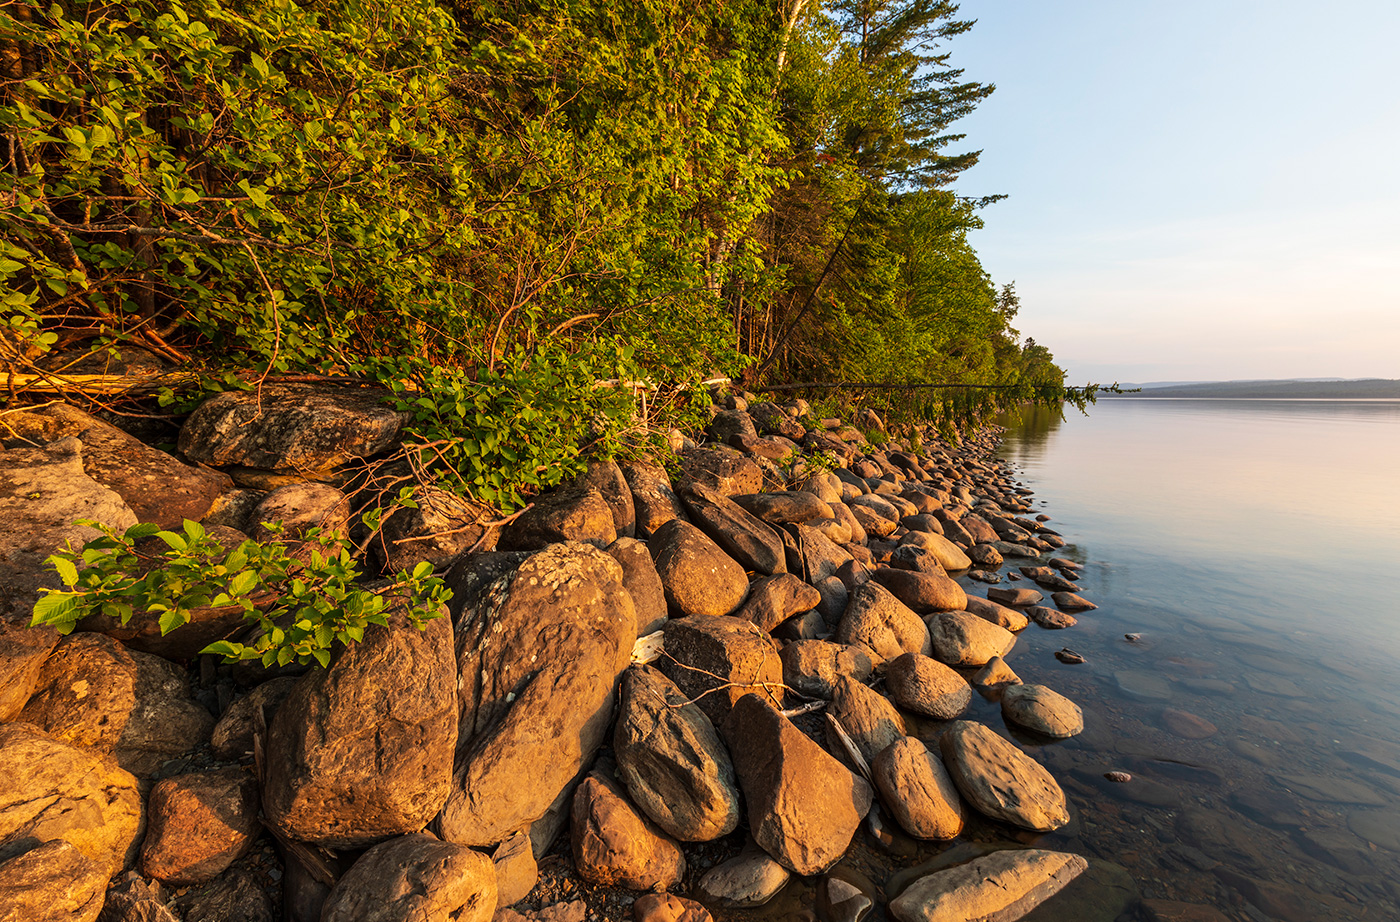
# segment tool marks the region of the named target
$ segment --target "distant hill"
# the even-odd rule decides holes
[[[1160,398],[1183,397],[1253,399],[1400,399],[1400,379],[1355,379],[1351,380],[1319,379],[1307,380],[1289,379],[1285,380],[1252,380],[1161,385],[1144,385],[1140,392],[1121,396],[1136,398]],[[1118,397],[1107,393],[1101,399]]]

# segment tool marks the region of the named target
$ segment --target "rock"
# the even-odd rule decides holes
[[[438,840],[427,834],[411,834],[388,840],[366,851],[332,888],[322,911],[321,922],[400,922],[407,919],[428,922],[486,922],[492,918],[497,905],[497,888],[492,861],[485,855],[471,849]]]
[[[267,470],[325,472],[352,459],[372,456],[390,447],[409,414],[392,411],[386,404],[392,396],[384,390],[327,390],[313,386],[277,385],[262,388],[261,398],[257,392],[228,391],[207,400],[191,414],[180,431],[178,450],[193,461],[220,466],[239,465]]]
[[[823,636],[831,634],[830,628],[838,626],[849,604],[850,593],[843,581],[838,576],[830,576],[818,582],[815,586],[821,596],[816,611],[821,615],[822,627],[815,636]]]
[[[1044,685],[1013,684],[1004,690],[1001,700],[1001,708],[1004,719],[1009,722],[1049,737],[1058,739],[1071,737],[1082,731],[1084,727],[1082,710],[1070,700]]]
[[[1171,708],[1164,708],[1161,715],[1163,723],[1171,733],[1185,739],[1203,739],[1213,736],[1218,732],[1218,728],[1211,722],[1188,712]]]
[[[842,503],[838,502],[831,505],[835,522],[844,527],[851,534],[847,544],[863,545],[868,540],[868,536],[864,528],[856,518],[850,507]]]
[[[1354,810],[1347,814],[1347,826],[1354,833],[1369,842],[1393,852],[1400,852],[1400,810],[1393,808]]]
[[[181,922],[167,905],[167,899],[159,883],[150,883],[134,872],[127,872],[119,881],[108,888],[105,905],[98,922]]]
[[[312,529],[320,529],[322,534],[348,535],[349,529],[349,499],[339,490],[324,483],[297,483],[281,487],[268,493],[259,503],[250,517],[250,535],[257,541],[279,540],[289,545],[289,553],[304,558],[310,551],[298,547]],[[282,523],[282,532],[278,535],[264,526],[271,523]],[[313,540],[309,546],[320,548]]]
[[[1052,599],[1057,607],[1065,611],[1074,612],[1098,609],[1097,605],[1071,592],[1060,591],[1052,593]]]
[[[639,897],[633,905],[633,919],[637,922],[713,922],[712,916],[702,905],[694,901],[664,893],[659,894],[653,893]]]
[[[266,893],[260,881],[252,872],[235,867],[208,886],[192,890],[176,900],[175,908],[185,922],[272,922],[281,916],[275,915],[271,897]]]
[[[68,841],[94,864],[103,882],[134,860],[137,841],[143,827],[142,801],[134,776],[118,767],[112,758],[94,750],[68,745],[25,723],[0,724],[0,776],[7,780],[0,792],[0,855],[58,840]]]
[[[618,462],[608,459],[590,461],[584,474],[577,479],[575,485],[580,488],[592,488],[602,496],[612,512],[614,527],[618,538],[633,538],[636,533],[636,510],[632,491]]]
[[[782,540],[771,527],[716,491],[701,484],[688,484],[681,488],[679,494],[694,523],[731,558],[746,570],[764,574],[782,573],[786,571],[785,553]]]
[[[748,600],[736,614],[739,618],[751,621],[765,631],[771,631],[780,624],[793,616],[816,608],[823,598],[817,589],[791,574],[782,573],[756,580],[750,584]]]
[[[1306,772],[1270,772],[1271,777],[1277,782],[1303,798],[1320,803],[1344,803],[1380,806],[1390,803],[1390,798],[1358,780],[1333,774]]]
[[[738,855],[714,867],[702,876],[696,887],[697,894],[707,901],[725,908],[749,908],[765,905],[790,881],[791,873],[751,841]]]
[[[900,545],[891,552],[889,559],[889,566],[901,570],[944,575],[945,572],[934,556],[925,548],[915,545]]]
[[[437,486],[422,486],[413,494],[414,507],[399,507],[386,510],[381,531],[371,539],[368,550],[381,572],[391,576],[426,560],[436,568],[448,568],[469,551],[479,545],[494,528],[481,524],[494,518],[487,508]],[[392,497],[383,497],[380,504],[387,502]]]
[[[1007,922],[1021,918],[1062,889],[1089,866],[1082,856],[1036,849],[998,851],[964,864],[918,879],[890,903],[890,912],[898,922]]]
[[[1000,604],[973,596],[968,596],[965,603],[967,612],[1014,633],[1022,630],[1030,624],[1027,615]]]
[[[50,627],[30,627],[25,623],[0,617],[0,722],[9,722],[17,717],[37,688],[44,664],[60,640],[56,630]]]
[[[706,433],[711,440],[720,443],[727,443],[735,436],[745,437],[752,440],[758,437],[757,430],[749,414],[742,409],[727,409],[718,411],[706,428]]]
[[[743,602],[748,592],[748,581],[743,567],[727,554],[699,528],[685,521],[672,520],[659,528],[650,540],[649,545],[671,612],[676,616],[703,615],[729,615],[735,612]]]
[[[108,752],[116,747],[136,702],[136,664],[124,647],[104,635],[88,633],[75,633],[62,638],[41,668],[34,693],[18,716],[20,720],[34,725],[61,741]]]
[[[9,412],[4,423],[11,432],[45,443],[72,435],[82,444],[82,467],[88,476],[119,495],[140,522],[152,522],[168,529],[178,529],[184,520],[202,521],[220,494],[234,487],[230,479],[221,473],[180,463],[176,458],[71,405],[59,403],[34,411]]]
[[[684,517],[680,502],[673,490],[670,479],[664,468],[641,462],[629,462],[621,465],[624,477],[632,493],[635,513],[635,533],[638,538],[647,539],[668,521]]]
[[[1114,673],[1115,683],[1120,691],[1134,698],[1163,701],[1168,700],[1173,696],[1170,684],[1166,679],[1156,673],[1136,670],[1121,670]]]
[[[452,631],[446,617],[429,621],[421,631],[407,624],[402,615],[394,614],[389,627],[369,626],[361,643],[337,649],[330,667],[302,675],[270,724],[266,750],[263,808],[269,822],[289,838],[334,848],[357,848],[422,828],[436,814],[449,794],[457,714],[456,672],[452,654]]]
[[[837,639],[842,643],[861,646],[870,652],[872,662],[878,667],[886,661],[908,652],[927,654],[931,651],[928,629],[918,616],[881,585],[873,582],[867,582],[857,587],[850,595],[850,600],[838,626]]]
[[[822,581],[835,574],[842,565],[853,558],[850,552],[833,543],[816,529],[803,525],[797,525],[796,529],[801,558],[806,580],[815,586],[819,586]],[[790,568],[792,572],[804,575],[795,568]]]
[[[928,514],[919,513],[903,516],[900,520],[900,524],[909,531],[921,531],[939,535],[943,535],[943,526],[936,517]],[[929,553],[926,548],[920,547],[916,549]],[[908,547],[914,548],[916,546],[908,545]],[[929,558],[933,559],[931,553]]]
[[[993,542],[999,540],[999,536],[989,523],[976,514],[970,513],[963,516],[959,521],[963,528],[978,546],[987,547]]]
[[[555,806],[567,810],[564,792],[604,742],[612,718],[616,680],[628,663],[636,636],[636,613],[622,582],[622,569],[610,556],[586,544],[559,544],[531,556],[514,573],[495,582],[490,592],[459,620],[457,634],[458,682],[445,683],[461,697],[461,717],[457,758],[451,794],[438,823],[444,839],[466,845],[491,846],[539,820]]]
[[[989,622],[964,612],[954,611],[931,615],[927,621],[933,657],[947,664],[961,666],[982,666],[994,656],[1004,656],[1015,643],[1015,635]]]
[[[844,676],[862,684],[873,675],[873,666],[869,657],[861,647],[831,643],[822,640],[806,639],[785,644],[779,654],[782,663],[784,684],[804,696],[828,699],[832,697],[837,680]]]
[[[1006,558],[1036,558],[1040,556],[1040,551],[1035,548],[1024,545],[1003,541],[991,542],[991,547]]]
[[[915,612],[920,614],[938,611],[959,611],[964,608],[967,598],[965,591],[954,581],[942,573],[931,573],[881,567],[875,571],[873,578],[891,591],[898,599]]]
[[[737,504],[758,518],[772,525],[799,524],[819,519],[830,519],[835,515],[832,505],[809,491],[794,491],[770,493],[736,494],[730,498]]]
[[[0,862],[0,918],[21,922],[94,922],[103,909],[108,876],[101,864],[90,858],[68,841],[56,838]]]
[[[901,708],[941,720],[950,720],[959,716],[970,704],[972,693],[968,682],[948,666],[922,654],[906,653],[888,662],[886,672],[886,683],[891,697]]]
[[[1045,629],[1061,629],[1074,626],[1078,621],[1073,616],[1049,607],[1041,606],[1032,606],[1027,609],[1027,614],[1036,624]]]
[[[121,767],[137,775],[150,774],[167,760],[191,751],[209,740],[215,723],[211,714],[190,696],[188,673],[165,659],[132,650],[129,654],[135,664],[135,703],[113,753]]]
[[[946,840],[957,836],[965,824],[964,807],[954,784],[936,753],[930,751],[920,740],[904,736],[879,753],[871,764],[872,778],[884,804],[902,828],[917,839]]]
[[[224,761],[234,761],[252,755],[255,733],[258,726],[257,712],[262,711],[264,727],[270,725],[277,710],[295,686],[296,680],[291,677],[278,677],[258,685],[247,695],[233,702],[212,730],[210,743],[214,757]]]
[[[1034,605],[1043,599],[1043,595],[1037,590],[1026,588],[992,588],[987,591],[988,598],[993,602],[1006,606],[1019,608]]]
[[[945,570],[966,570],[972,566],[972,561],[961,549],[944,535],[933,534],[928,532],[909,532],[900,543],[916,545],[928,550]],[[945,531],[951,531],[951,525],[944,523]]]
[[[83,469],[81,443],[74,437],[59,439],[42,449],[0,449],[0,519],[6,526],[0,533],[0,619],[28,624],[41,587],[61,588],[60,578],[43,563],[48,556],[70,543],[76,549],[100,534],[96,529],[75,523],[83,519],[98,521],[120,532],[137,523],[137,517],[118,494],[90,478]]]
[[[617,773],[637,807],[671,837],[688,842],[709,841],[734,831],[740,819],[739,793],[730,757],[708,716],[661,673],[646,666],[634,666],[625,671],[613,746],[618,765]]]
[[[829,875],[822,878],[817,887],[817,918],[823,922],[859,922],[867,916],[874,907],[874,899],[851,881]]]
[[[662,628],[667,620],[667,606],[663,586],[646,543],[633,538],[621,537],[606,549],[608,554],[621,565],[623,573],[623,583],[634,604],[638,627],[638,637],[645,636]]]
[[[574,796],[571,823],[572,846],[575,866],[580,876],[593,883],[605,886],[619,886],[636,890],[666,890],[678,883],[685,874],[685,860],[679,847],[633,809],[618,789],[597,775],[590,775],[578,788]]]
[[[969,804],[985,815],[1022,828],[1041,832],[1052,831],[1068,823],[1069,817],[1064,794],[1049,772],[1014,746],[982,724],[968,721],[957,721],[945,732],[939,741],[944,764],[958,789]]]
[[[565,488],[537,498],[534,504],[516,519],[504,527],[497,547],[504,551],[536,551],[561,542],[584,542],[603,550],[617,538],[612,509],[599,491],[592,489]]]
[[[718,728],[734,703],[751,692],[758,692],[781,707],[782,697],[782,666],[774,642],[753,624],[735,617],[698,615],[669,621],[665,629],[665,649],[668,655],[658,663],[663,674],[673,682],[687,699],[695,702]]]
[[[528,896],[538,882],[538,866],[528,834],[519,831],[508,838],[498,846],[492,856],[497,890],[497,907],[511,906]]]
[[[1020,684],[1021,680],[999,655],[989,660],[972,678],[972,683],[981,687],[991,687],[1012,684]]]
[[[814,610],[788,619],[772,632],[774,637],[784,641],[814,640],[831,635],[824,616],[820,610]]]
[[[885,748],[905,735],[907,731],[903,718],[885,697],[861,683],[842,675],[834,682],[831,704],[827,711],[828,716],[837,721],[868,764]],[[842,741],[828,728],[828,750],[845,755],[845,751]]]
[[[680,452],[681,482],[704,485],[727,497],[736,494],[749,494],[761,491],[763,486],[762,471],[754,461],[727,449],[701,448]]]
[[[146,876],[177,885],[197,884],[212,880],[248,851],[261,830],[257,781],[251,773],[240,769],[225,769],[179,775],[161,780],[152,788],[148,805],[148,826],[141,852],[142,871]]]
[[[756,843],[787,869],[806,876],[822,872],[841,858],[872,801],[870,785],[847,769],[795,727],[763,697],[751,693],[737,701],[721,728],[735,763],[736,773],[747,805],[750,828]]]
[[[999,568],[1004,562],[1004,558],[996,548],[990,544],[978,544],[973,546],[966,551],[969,558],[974,564],[991,569]]]

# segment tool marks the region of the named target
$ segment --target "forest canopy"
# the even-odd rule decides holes
[[[198,372],[196,390],[255,386],[269,376],[322,375],[370,380],[389,386],[477,497],[506,506],[565,477],[583,446],[618,448],[635,435],[633,391],[598,382],[649,382],[652,414],[685,413],[698,380],[728,374],[754,390],[810,382],[824,387],[773,392],[828,395],[915,417],[963,419],[1019,399],[1080,400],[1046,350],[1011,327],[1018,305],[1013,286],[993,284],[968,241],[985,204],[958,196],[956,179],[977,160],[953,126],[993,90],[952,66],[955,37],[973,26],[952,3],[923,0],[661,0],[443,3],[420,0],[29,2],[0,3],[0,130],[3,134],[0,348],[11,402],[25,397],[14,381],[47,381],[139,352],[167,368]],[[191,393],[174,388],[161,397],[177,409]]]

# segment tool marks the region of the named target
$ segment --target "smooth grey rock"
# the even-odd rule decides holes
[[[1013,684],[1002,692],[1001,708],[1004,719],[1009,722],[1052,738],[1068,738],[1081,732],[1084,728],[1083,711],[1066,697],[1043,685]]]
[[[956,721],[939,739],[943,762],[959,791],[969,804],[986,816],[1029,830],[1045,832],[1060,828],[1070,821],[1064,793],[1049,772],[1006,740],[981,724],[968,721]]]
[[[605,550],[622,566],[624,586],[632,598],[638,624],[637,631],[640,638],[663,628],[668,616],[664,588],[646,543],[634,538],[620,537]]]
[[[890,903],[890,913],[900,922],[1009,922],[1021,918],[1062,889],[1089,866],[1082,856],[1036,849],[998,851],[975,860],[919,879]]]
[[[669,609],[676,616],[710,615],[730,615],[737,611],[747,597],[748,581],[743,567],[727,554],[699,528],[679,518],[662,525],[648,542],[665,594]]]
[[[751,842],[738,855],[714,867],[703,875],[697,885],[697,894],[706,901],[727,908],[752,908],[766,904],[788,883],[792,873]]]
[[[960,666],[982,666],[994,656],[1004,656],[1015,643],[1015,635],[1006,630],[966,612],[955,611],[934,614],[929,617],[927,623],[933,657],[946,664]]]
[[[952,668],[925,655],[914,653],[906,653],[890,661],[886,668],[886,684],[891,697],[901,708],[940,720],[951,720],[961,715],[971,702],[972,692],[968,682]]]
[[[321,922],[399,922],[403,920],[452,920],[456,922],[489,922],[497,906],[497,888],[493,863],[485,854],[417,832],[384,842],[366,851],[331,889],[322,911]]]

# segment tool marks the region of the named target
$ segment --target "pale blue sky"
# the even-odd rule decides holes
[[[960,16],[979,20],[973,31],[954,39],[950,50],[968,78],[997,84],[997,91],[957,127],[984,156],[957,184],[961,195],[1010,194],[985,210],[986,227],[971,239],[996,282],[1015,280],[1023,304],[1017,327],[1050,348],[1073,382],[1335,376],[1400,378],[1400,0],[1339,0],[1326,4],[1265,0],[1116,0],[963,0]]]

